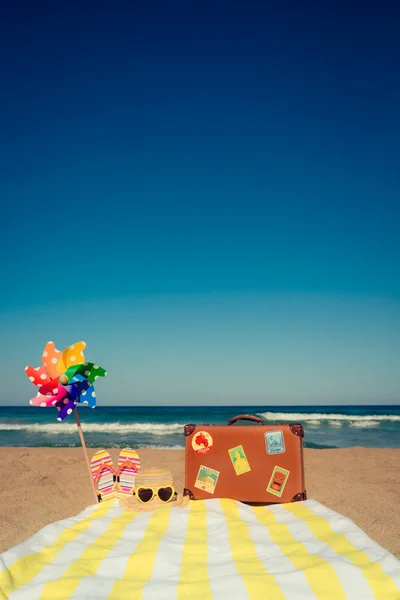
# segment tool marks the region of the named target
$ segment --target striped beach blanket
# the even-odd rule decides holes
[[[212,500],[192,502],[184,508],[164,508],[154,512],[136,513],[120,508],[115,499],[88,508],[75,517],[48,525],[24,542],[0,555],[0,597],[15,600],[111,599],[182,600],[236,599],[301,600],[327,599],[332,600],[400,600],[400,561],[374,542],[351,521],[313,500],[269,507],[252,507],[229,500]]]

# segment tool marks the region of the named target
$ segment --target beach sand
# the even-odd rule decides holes
[[[93,492],[90,486],[86,466],[81,448],[12,448],[0,447],[0,476],[2,483],[0,494],[0,553],[31,536],[38,530],[51,522],[75,515],[94,502]],[[378,449],[350,448],[329,450],[305,450],[306,485],[308,498],[316,500],[351,519],[374,540],[400,558],[400,480],[399,475],[400,449]],[[184,475],[184,452],[179,450],[158,450],[144,449],[139,451],[144,467],[156,466],[169,468],[174,474],[177,491],[182,491]],[[111,449],[110,453],[116,465],[119,449]],[[95,449],[89,449],[90,456],[94,455]]]

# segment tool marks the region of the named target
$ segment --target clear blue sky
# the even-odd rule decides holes
[[[0,17],[0,125],[1,275],[3,292],[0,297],[2,404],[26,403],[33,389],[24,374],[24,365],[40,361],[42,346],[51,338],[60,348],[82,338],[88,343],[88,357],[108,368],[109,378],[98,389],[99,404],[223,403],[249,401],[260,403],[372,403],[400,401],[400,309],[400,82],[399,2],[383,2],[376,6],[349,1],[327,6],[320,2],[140,2],[7,3]]]

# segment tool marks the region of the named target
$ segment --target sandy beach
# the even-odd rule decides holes
[[[51,522],[75,515],[87,506],[93,504],[93,496],[81,448],[19,448],[0,447],[0,476],[3,483],[0,493],[0,552],[14,546]],[[329,450],[305,450],[306,482],[308,497],[317,500],[334,510],[350,518],[374,540],[400,558],[400,481],[398,475],[400,460],[400,449],[378,449],[350,448]],[[157,466],[169,468],[174,474],[176,487],[179,492],[183,487],[184,469],[184,453],[180,450],[156,450],[144,449],[139,451],[143,466]],[[116,465],[119,450],[111,448],[110,453]],[[93,455],[96,450],[90,449],[88,454]]]

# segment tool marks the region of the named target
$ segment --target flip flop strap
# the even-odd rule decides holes
[[[100,476],[103,471],[110,471],[115,478],[116,474],[115,469],[111,466],[108,465],[103,462],[98,467],[94,481],[94,485],[96,490],[100,495],[101,493],[102,492],[98,489],[97,484]],[[116,484],[116,482],[114,479],[113,488],[115,488]]]
[[[135,471],[135,474],[137,474],[139,470],[138,466],[134,464],[131,460],[127,459],[122,463],[120,467],[118,467],[117,474],[116,472],[118,478],[123,469],[128,468],[130,468]]]

